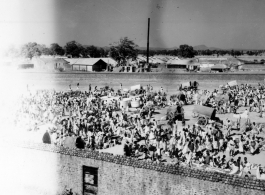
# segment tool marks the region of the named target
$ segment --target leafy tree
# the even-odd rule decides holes
[[[52,43],[50,46],[50,49],[51,55],[64,55],[65,51],[64,50],[60,45],[56,43]]]
[[[110,56],[115,59],[118,63],[118,65],[126,65],[127,60],[131,59],[135,60],[137,56],[138,52],[139,51],[135,48],[138,47],[132,40],[128,39],[128,37],[124,37],[119,40],[119,42],[115,43],[113,44],[115,45],[111,45],[110,52]]]
[[[179,56],[183,57],[184,58],[193,58],[195,55],[195,53],[192,46],[191,46],[184,44],[185,45],[180,45],[179,52]]]
[[[234,56],[235,54],[234,50],[231,50],[230,53],[231,56]]]
[[[250,56],[254,55],[254,52],[252,51],[247,51],[247,55],[251,55]]]
[[[235,51],[234,52],[234,56],[240,56],[241,54],[241,52],[237,50]]]
[[[22,46],[21,51],[21,55],[27,58],[33,59],[32,58],[35,56],[40,56],[41,54],[40,45],[39,45],[35,42],[32,42],[28,43]]]
[[[106,57],[107,56],[107,52],[102,48],[99,49],[100,55],[102,57]]]
[[[73,57],[78,57],[82,56],[83,53],[84,55],[84,47],[82,45],[75,41],[69,41],[71,42],[67,42],[64,48],[65,48],[65,51],[66,55],[71,55]]]
[[[41,55],[51,55],[51,53],[50,49],[46,47],[47,46],[43,44],[41,45],[42,44],[37,44],[37,47]]]
[[[89,46],[85,48],[86,55],[88,55],[92,58],[96,58],[101,57],[100,50],[96,47],[92,45],[93,46]]]

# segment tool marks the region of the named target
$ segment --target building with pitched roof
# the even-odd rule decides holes
[[[167,62],[166,65],[168,69],[183,69],[194,70],[201,65],[198,63],[193,59],[180,59],[174,58],[176,59],[172,59]]]
[[[42,70],[46,70],[49,71],[62,69],[64,71],[71,71],[72,69],[71,65],[64,59],[60,58],[34,58],[33,61],[34,65],[34,69]]]
[[[88,72],[97,71],[97,72],[106,70],[109,67],[114,67],[118,64],[117,63],[114,59],[110,58],[66,58],[68,59],[64,59],[72,66],[72,70],[77,71],[83,71]]]
[[[217,64],[211,67],[211,71],[222,72],[224,72],[228,70],[229,68],[224,64]]]

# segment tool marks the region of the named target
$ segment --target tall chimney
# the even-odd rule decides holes
[[[147,40],[147,64],[149,67],[149,38],[150,24],[150,18],[148,18],[148,27]]]

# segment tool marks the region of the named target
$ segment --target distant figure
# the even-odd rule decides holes
[[[51,139],[49,134],[47,130],[45,133],[46,134],[44,134],[42,139],[43,143],[47,144],[51,144]]]
[[[77,90],[79,90],[79,83],[77,83]]]
[[[70,92],[72,90],[71,87],[71,83],[69,86]]]
[[[91,89],[91,84],[89,84],[89,92],[90,92],[92,88]]]
[[[120,83],[120,90],[122,90],[122,83]]]
[[[82,136],[78,136],[76,140],[76,147],[80,149],[84,149],[85,147],[85,143],[81,137]]]
[[[147,89],[146,87],[147,92],[150,92],[150,87],[148,83],[147,85]]]
[[[126,140],[126,142],[124,146],[124,152],[125,156],[130,156],[131,155],[130,144],[128,140]]]

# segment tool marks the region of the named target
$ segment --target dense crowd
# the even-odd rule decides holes
[[[259,165],[250,163],[247,157],[242,158],[237,154],[244,154],[256,155],[265,149],[265,125],[249,121],[249,112],[258,112],[260,117],[264,117],[265,90],[264,86],[259,84],[256,88],[247,84],[231,86],[226,85],[211,92],[207,90],[202,91],[194,89],[184,89],[177,94],[168,98],[162,86],[157,92],[149,85],[132,91],[122,89],[122,84],[116,92],[109,87],[100,88],[89,86],[87,91],[80,91],[77,84],[77,90],[72,90],[71,85],[69,91],[58,91],[41,90],[34,92],[28,88],[16,104],[17,111],[13,114],[15,125],[30,132],[38,132],[42,124],[49,124],[42,137],[43,142],[67,147],[70,140],[74,140],[75,147],[83,149],[101,150],[121,145],[124,149],[124,155],[134,157],[140,160],[146,160],[180,164],[234,174],[244,177],[252,177],[251,170],[257,169],[256,178],[265,179],[265,171]],[[193,124],[185,125],[184,107],[188,104],[196,104],[214,108],[215,112],[221,114],[232,113],[238,116],[236,123],[230,119],[222,120],[216,117],[209,117],[207,125]],[[173,111],[173,116],[167,116],[159,120],[154,117],[154,112],[169,106]],[[244,116],[237,111],[241,106],[245,109]],[[240,126],[240,119],[246,121],[244,126]],[[238,129],[235,133],[231,134],[234,129]],[[128,108],[136,104],[135,108]]]

